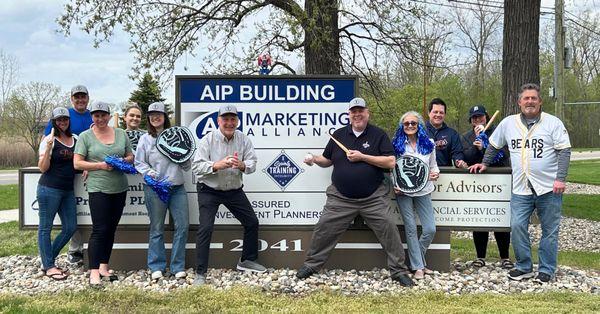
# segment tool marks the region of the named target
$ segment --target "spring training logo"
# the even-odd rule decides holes
[[[280,154],[265,168],[262,170],[281,188],[282,192],[300,173],[304,172],[304,169],[302,169],[282,150]]]

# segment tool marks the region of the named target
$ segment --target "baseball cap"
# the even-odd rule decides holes
[[[77,85],[73,87],[72,86],[71,92],[71,96],[72,96],[78,93],[85,93],[83,94],[89,95],[88,91],[86,87],[82,85]]]
[[[470,123],[470,121],[472,117],[477,116],[486,115],[487,113],[485,107],[482,105],[479,104],[474,106],[469,110],[469,115],[468,119]]]
[[[224,105],[219,108],[219,116],[222,116],[226,114],[233,114],[237,115],[237,108],[233,105]]]
[[[110,107],[108,103],[101,101],[95,101],[90,107],[90,113],[92,113],[92,114],[97,111],[102,111],[110,114]]]
[[[52,118],[53,120],[61,117],[70,117],[69,110],[63,107],[56,107],[58,108],[54,108],[52,112]]]
[[[148,110],[147,111],[148,113],[153,112],[157,112],[166,113],[165,108],[165,106],[163,102],[154,102],[148,106]]]
[[[367,106],[365,100],[362,98],[357,97],[357,98],[352,99],[349,103],[349,105],[348,109],[351,109],[355,107],[359,107],[366,108]]]

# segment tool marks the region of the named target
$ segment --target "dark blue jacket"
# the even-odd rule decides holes
[[[457,131],[449,127],[444,122],[438,130],[428,121],[426,123],[427,132],[429,137],[434,140],[436,149],[436,160],[438,166],[453,166],[452,160],[464,160],[463,149],[460,137]]]

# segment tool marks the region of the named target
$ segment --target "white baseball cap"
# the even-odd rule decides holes
[[[102,111],[107,113],[110,114],[110,107],[108,103],[101,101],[95,101],[90,107],[90,113],[92,113],[92,114],[97,111]]]
[[[236,106],[232,105],[226,105],[219,108],[219,116],[222,116],[226,114],[233,114],[237,115],[237,111],[238,113]]]
[[[69,110],[63,107],[56,107],[58,108],[54,108],[52,112],[52,119],[54,120],[61,117],[68,117],[70,118]]]
[[[365,100],[362,98],[357,97],[357,98],[352,99],[349,103],[349,105],[348,109],[351,109],[355,107],[359,107],[366,108],[367,106]]]
[[[153,112],[157,112],[166,113],[165,106],[166,105],[162,102],[154,102],[148,106],[148,110],[147,111],[148,113]]]
[[[71,96],[72,96],[78,93],[85,93],[83,94],[89,95],[88,91],[86,87],[82,85],[77,85],[73,87],[72,86],[71,92]]]

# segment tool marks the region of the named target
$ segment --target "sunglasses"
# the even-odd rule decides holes
[[[403,122],[403,126],[406,127],[413,126],[417,126],[418,124],[418,122],[412,121],[406,121],[408,122]]]

